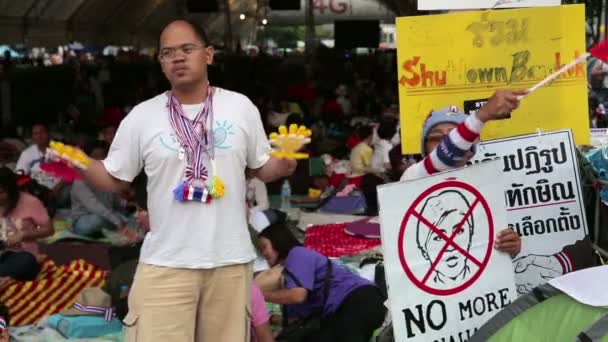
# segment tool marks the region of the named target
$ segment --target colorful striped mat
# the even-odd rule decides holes
[[[75,260],[66,265],[58,266],[49,259],[45,259],[43,263],[42,269],[36,280],[28,282],[18,282],[10,280],[0,286],[0,300],[9,308],[11,315],[10,326],[19,326],[35,324],[48,315],[59,313],[72,306],[79,292],[83,289],[89,287],[103,287],[107,272],[83,259]]]

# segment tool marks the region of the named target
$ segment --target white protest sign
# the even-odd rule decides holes
[[[497,161],[413,181],[389,184],[378,188],[385,269],[388,283],[390,307],[396,341],[464,341],[473,335],[476,330],[516,297],[513,269],[510,257],[494,249],[494,243],[497,233],[506,227],[504,200],[500,190],[503,185],[496,175],[501,173],[502,165]]]
[[[561,0],[418,0],[418,10],[440,10],[463,9],[476,9],[499,8],[517,8],[551,6],[557,6],[561,5]]]
[[[546,281],[571,269],[570,258],[555,254],[560,252],[562,248],[584,238],[587,234],[587,225],[581,193],[578,164],[571,130],[562,130],[539,134],[535,134],[488,141],[480,145],[472,162],[477,163],[497,159],[502,165],[502,170],[497,177],[505,180],[505,189],[495,191],[503,193],[506,206],[507,223],[522,237],[522,251],[514,261],[514,267],[518,293],[523,294]]]

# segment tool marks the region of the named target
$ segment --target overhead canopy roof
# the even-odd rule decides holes
[[[162,26],[172,18],[186,14],[186,0],[0,0],[0,44],[10,44],[25,43],[30,46],[44,45],[48,46],[64,44],[68,41],[76,40],[88,43],[106,44],[110,43],[123,44],[154,44]],[[241,13],[259,13],[259,6],[264,6],[267,0],[229,0],[232,14],[233,31],[236,36],[249,33],[256,23],[251,15],[251,23],[247,24],[247,20],[241,22],[237,16]],[[211,36],[223,37],[226,17],[221,13],[198,15],[193,18],[203,20]],[[395,13],[407,13],[411,6],[416,6],[415,0],[340,0],[341,2],[374,1],[381,3]],[[222,7],[225,1],[219,1]]]
[[[9,43],[25,43],[31,46],[42,45],[64,44],[70,40],[78,40],[91,43],[109,43],[113,41],[127,43],[133,40],[133,36],[142,36],[137,41],[146,41],[150,30],[155,30],[163,19],[176,16],[176,1],[170,0],[18,0],[0,0],[0,42]]]

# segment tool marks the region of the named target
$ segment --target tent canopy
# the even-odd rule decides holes
[[[0,0],[0,44],[15,44],[24,43],[29,46],[56,46],[71,41],[80,41],[86,44],[121,44],[146,45],[155,44],[160,30],[171,18],[187,15],[204,23],[213,40],[222,40],[225,34],[226,20],[224,7],[228,3],[230,8],[233,36],[241,38],[251,34],[257,24],[258,16],[267,9],[267,0],[219,0],[220,12],[208,14],[189,15],[186,9],[186,0],[11,0]],[[352,5],[356,2],[363,3],[379,3],[389,9],[391,13],[401,13],[405,9],[415,5],[415,0],[340,0]],[[239,20],[240,13],[248,13],[247,20]]]

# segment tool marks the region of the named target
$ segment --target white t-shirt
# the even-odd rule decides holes
[[[137,176],[143,167],[147,175],[148,208],[151,228],[143,243],[140,260],[147,264],[169,267],[199,269],[206,269],[250,262],[256,257],[247,227],[246,216],[246,191],[245,168],[258,169],[268,162],[270,147],[262,126],[259,111],[246,96],[216,87],[213,103],[216,170],[226,187],[225,196],[208,204],[197,202],[177,202],[172,191],[183,181],[186,161],[179,159],[179,145],[169,120],[166,94],[162,94],[136,106],[120,125],[104,164],[109,173],[116,178],[130,182]],[[202,104],[182,107],[189,118],[194,118],[202,108]]]
[[[45,172],[40,168],[40,164],[44,157],[44,154],[39,150],[38,146],[34,144],[23,150],[17,162],[15,169],[17,171],[21,170],[22,171],[43,186],[49,189],[53,189],[61,180]]]
[[[386,170],[384,163],[390,163],[389,153],[393,146],[389,141],[383,139],[379,139],[374,145],[374,150],[372,156],[371,162],[371,166],[374,171],[383,172]]]

